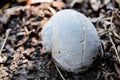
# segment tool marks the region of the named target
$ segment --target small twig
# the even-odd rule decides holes
[[[114,43],[110,35],[109,34],[109,38],[112,44],[116,54],[119,64],[120,62],[120,58],[118,52]]]
[[[53,15],[57,12],[51,7],[48,7],[48,8],[51,12]]]
[[[28,31],[27,27],[24,27],[24,28],[26,35],[29,35],[29,31]]]
[[[113,32],[114,36],[119,39],[120,39],[120,37],[114,30]]]
[[[65,79],[59,69],[55,63],[55,66],[62,79],[65,80]]]
[[[115,51],[115,53],[117,57],[118,62],[120,63],[120,58],[116,47],[110,34],[109,37],[109,38],[112,44]],[[114,14],[113,12],[110,20],[111,23],[113,22]],[[113,27],[112,24],[110,24],[111,29]],[[113,30],[112,32],[114,33]]]
[[[115,29],[113,28],[109,30],[107,29],[103,31],[98,33],[100,37],[101,36],[102,36],[109,33],[110,32],[111,32]]]
[[[99,71],[96,78],[99,80],[101,75],[101,71],[100,73]]]
[[[11,30],[12,29],[7,29],[6,34],[6,38],[5,38],[1,48],[0,51],[0,55],[2,55],[2,51],[4,47],[8,37]]]
[[[106,80],[113,80],[112,76],[116,74],[112,72],[112,73],[107,72],[109,73],[106,72],[104,76],[104,79]],[[110,76],[110,79],[109,78]]]
[[[104,52],[103,47],[101,42],[101,48],[100,46],[101,52],[101,58],[103,58],[104,54]]]

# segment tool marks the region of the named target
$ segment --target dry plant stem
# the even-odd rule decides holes
[[[48,7],[48,8],[51,12],[53,15],[57,12],[51,7]]]
[[[6,38],[5,38],[1,48],[0,51],[0,57],[2,55],[2,51],[4,47],[8,37],[11,30],[12,29],[7,29],[6,34]]]
[[[109,30],[108,29],[98,33],[100,37],[101,36],[102,36],[109,33],[110,32],[114,30],[114,28],[113,28]]]
[[[100,79],[101,72],[98,72],[97,77],[95,78]]]
[[[55,66],[62,79],[65,80],[65,79],[59,69],[55,63]]]
[[[105,72],[104,79],[107,80],[113,80],[112,75],[114,75],[114,73],[108,73],[110,72],[106,73]]]
[[[119,39],[120,39],[120,37],[114,30],[113,32],[114,36]]]
[[[118,52],[114,43],[110,35],[109,34],[109,38],[112,44],[116,54],[119,64],[120,62],[120,58]]]
[[[104,49],[103,51],[102,42],[101,45],[101,58],[103,58],[104,54]]]
[[[111,35],[109,35],[109,38],[112,44],[115,51],[116,56],[119,63],[120,63],[120,58],[116,47],[112,39]],[[110,22],[111,21],[111,24],[112,22],[113,22],[114,14],[113,12],[112,14]],[[110,26],[112,29],[112,26],[113,28],[112,23]],[[114,33],[113,30],[112,32]]]

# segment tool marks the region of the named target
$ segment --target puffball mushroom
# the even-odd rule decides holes
[[[53,60],[54,59],[58,66],[65,70],[73,72],[78,72],[82,71],[92,64],[94,60],[95,57],[100,54],[99,51],[100,44],[100,40],[98,36],[97,32],[95,28],[89,19],[81,13],[74,10],[69,9],[65,9],[58,12],[53,16],[51,18],[44,26],[41,32],[42,36],[43,43],[45,50],[52,53]]]

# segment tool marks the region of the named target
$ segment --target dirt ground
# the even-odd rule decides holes
[[[8,1],[2,0],[0,4],[0,36],[0,80],[120,80],[120,28],[120,1],[118,0],[36,0],[14,0]],[[59,69],[58,71],[51,57],[51,53],[41,53],[42,47],[43,47],[41,37],[41,31],[44,26],[43,26],[54,14],[63,9],[73,9],[78,11],[82,13],[88,17],[92,22],[97,30],[98,33],[101,41],[102,46],[101,47],[101,58],[99,62],[95,67],[90,69],[90,70],[77,74]],[[59,74],[59,70],[60,70],[61,74]],[[64,78],[61,77],[62,74]]]

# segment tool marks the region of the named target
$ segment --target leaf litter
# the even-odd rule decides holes
[[[42,2],[42,4],[39,0],[38,2],[29,3],[29,5],[14,6],[10,8],[2,10],[0,14],[0,45],[2,57],[3,56],[7,57],[5,58],[0,58],[0,61],[4,61],[0,64],[0,79],[3,80],[65,80],[115,80],[119,80],[120,78],[120,32],[120,25],[119,20],[120,22],[119,0],[84,0],[86,1],[80,0],[72,1],[64,0],[50,0],[50,2]],[[99,63],[93,68],[89,70],[82,73],[77,74],[69,72],[56,68],[56,66],[53,62],[50,53],[42,53],[43,46],[42,44],[40,31],[42,30],[43,26],[50,18],[53,15],[58,11],[67,8],[71,8],[83,13],[92,21],[96,28],[98,32],[101,42],[102,57]],[[11,29],[9,35],[6,34],[9,29]],[[28,4],[27,0],[26,0],[26,4]],[[28,0],[28,1],[32,1],[33,0]],[[63,78],[60,77],[63,76]]]

